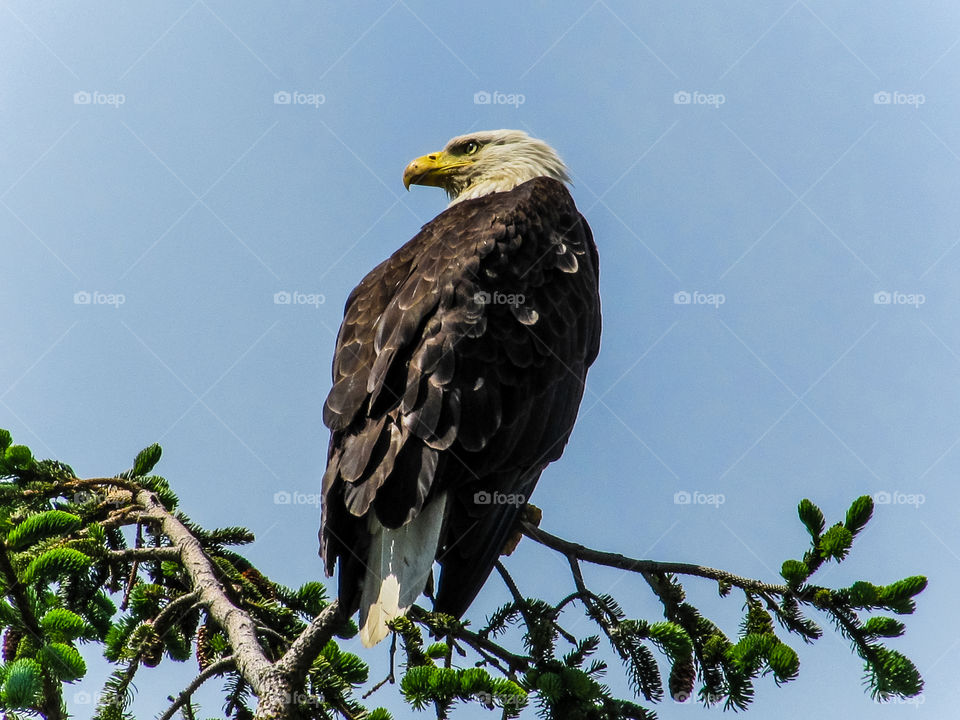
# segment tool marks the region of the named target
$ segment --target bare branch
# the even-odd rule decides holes
[[[199,674],[178,696],[171,705],[157,720],[171,720],[179,709],[189,703],[192,696],[201,685],[213,676],[222,674],[228,670],[234,667],[234,659],[232,655],[220,659],[210,665]]]
[[[313,661],[332,637],[336,629],[347,620],[341,616],[339,603],[335,600],[313,619],[309,626],[303,631],[286,652],[276,663],[276,671],[284,675],[292,685],[298,685],[305,677],[306,673]]]
[[[193,607],[200,602],[201,596],[199,591],[195,590],[181,595],[167,604],[154,620],[154,625],[158,630],[164,628],[167,624],[168,619],[181,608],[186,607],[181,616],[186,614]]]
[[[591,563],[642,574],[674,574],[695,576],[728,583],[733,586],[752,592],[762,592],[777,595],[783,595],[793,592],[785,585],[768,583],[736,575],[723,570],[687,563],[654,561],[633,559],[620,554],[594,550],[555,536],[527,522],[523,522],[521,526],[524,534],[536,542],[559,552],[568,557],[572,555],[579,560]]]

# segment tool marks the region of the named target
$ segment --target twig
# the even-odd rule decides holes
[[[176,712],[190,701],[191,697],[202,684],[215,675],[223,674],[226,671],[234,667],[234,659],[232,655],[217,660],[202,671],[178,696],[162,715],[157,720],[171,720]]]
[[[120,610],[126,610],[128,606],[130,595],[135,584],[137,578],[139,567],[139,560],[134,559],[130,571],[126,585],[126,588],[120,604]],[[138,519],[136,527],[136,531],[135,550],[142,550],[143,541],[142,528],[142,522]]]
[[[446,633],[453,638],[462,640],[476,651],[485,650],[506,663],[512,670],[525,670],[529,665],[531,660],[528,656],[516,655],[489,639],[469,630],[459,622],[455,627],[447,628]],[[408,612],[408,619],[419,622],[430,630],[430,626],[426,621],[427,611],[415,604]]]
[[[397,646],[397,633],[391,633],[391,640],[389,666],[389,671],[386,677],[375,685],[371,690],[362,695],[362,699],[367,699],[383,686],[388,683],[395,684],[395,657]]]
[[[515,583],[503,564],[498,560],[495,566],[514,598],[516,604],[521,613],[528,628],[533,626],[533,621],[528,611],[527,601],[523,597]],[[552,624],[556,631],[572,644],[576,644],[576,639],[555,621]],[[555,610],[559,613],[559,607]]]
[[[184,605],[188,606],[181,617],[191,610],[200,601],[200,593],[195,590],[181,595],[167,604],[154,620],[154,626],[155,630],[160,630],[165,627],[168,619],[171,615]]]
[[[532,627],[533,622],[529,614],[526,600],[520,592],[512,577],[500,560],[496,560],[495,566],[514,599],[515,603],[523,616],[524,620],[528,627]]]
[[[384,679],[380,681],[375,685],[368,691],[362,695],[362,699],[367,699],[383,686],[389,682],[393,685],[394,679],[389,673]]]
[[[582,592],[578,591],[569,595],[556,604],[555,608],[558,613],[568,604],[574,601],[578,600],[585,602],[593,597],[593,593],[589,593],[586,597]]]
[[[266,626],[258,624],[257,627],[258,632],[263,634],[272,636],[273,638],[281,641],[286,644],[289,642],[287,638],[280,633]]]

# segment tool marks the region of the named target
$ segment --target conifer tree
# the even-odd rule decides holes
[[[151,473],[161,457],[156,444],[138,453],[131,469],[114,477],[80,478],[63,462],[35,459],[28,447],[13,444],[9,432],[0,429],[0,629],[2,633],[0,708],[7,718],[67,719],[63,687],[83,679],[87,670],[77,644],[97,643],[115,668],[102,689],[94,719],[129,719],[134,678],[164,663],[196,661],[199,674],[186,688],[170,688],[171,703],[158,717],[199,718],[192,696],[202,684],[218,679],[222,684],[227,718],[286,720],[333,718],[388,720],[391,714],[366,702],[373,690],[392,682],[410,706],[440,718],[452,717],[460,704],[477,704],[510,719],[532,704],[538,717],[559,720],[649,719],[664,698],[740,710],[748,708],[763,674],[778,685],[798,678],[801,657],[791,643],[810,643],[821,637],[823,618],[848,640],[862,663],[869,692],[879,700],[917,696],[924,684],[912,662],[887,644],[906,630],[898,616],[910,615],[927,579],[916,575],[883,585],[862,580],[836,589],[814,582],[822,566],[846,561],[874,509],[871,497],[856,498],[842,519],[827,528],[823,512],[810,499],[799,502],[798,514],[811,542],[782,564],[781,577],[771,583],[693,564],[647,561],[591,549],[546,533],[530,505],[519,528],[528,539],[559,552],[568,562],[576,590],[566,597],[544,599],[525,595],[502,563],[496,566],[513,599],[476,625],[418,607],[392,623],[391,672],[385,680],[372,684],[366,662],[340,645],[358,631],[319,582],[308,579],[296,590],[277,584],[235,549],[255,540],[245,527],[203,528],[189,520],[167,480]],[[664,608],[662,619],[633,618],[612,595],[595,593],[585,583],[580,567],[587,562],[641,575]],[[686,600],[680,577],[715,583],[720,596],[742,603],[742,620],[738,629],[723,629]],[[611,657],[621,663],[633,696],[619,699],[603,681]],[[588,635],[570,630],[579,612],[586,615],[593,630]]]

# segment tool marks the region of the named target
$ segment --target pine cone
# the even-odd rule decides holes
[[[277,596],[272,583],[268,580],[256,569],[251,567],[243,571],[241,575],[256,588],[265,599],[275,600]]]
[[[196,653],[199,669],[203,672],[213,661],[213,650],[210,644],[210,638],[212,634],[212,628],[206,623],[198,626],[196,634]]]
[[[141,642],[140,651],[141,662],[147,667],[156,667],[161,661],[164,649],[164,643],[157,633],[151,629]],[[148,624],[153,624],[148,621]]]
[[[11,628],[7,628],[3,637],[2,652],[2,657],[4,662],[10,662],[15,659],[17,650],[23,635],[21,631]]]
[[[673,665],[669,678],[669,689],[671,697],[678,702],[683,702],[689,699],[693,695],[695,678],[696,675],[693,663],[688,660],[681,660]]]

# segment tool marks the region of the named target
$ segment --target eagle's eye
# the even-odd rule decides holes
[[[473,155],[479,150],[480,146],[478,142],[470,140],[463,147],[463,153],[466,155]]]

